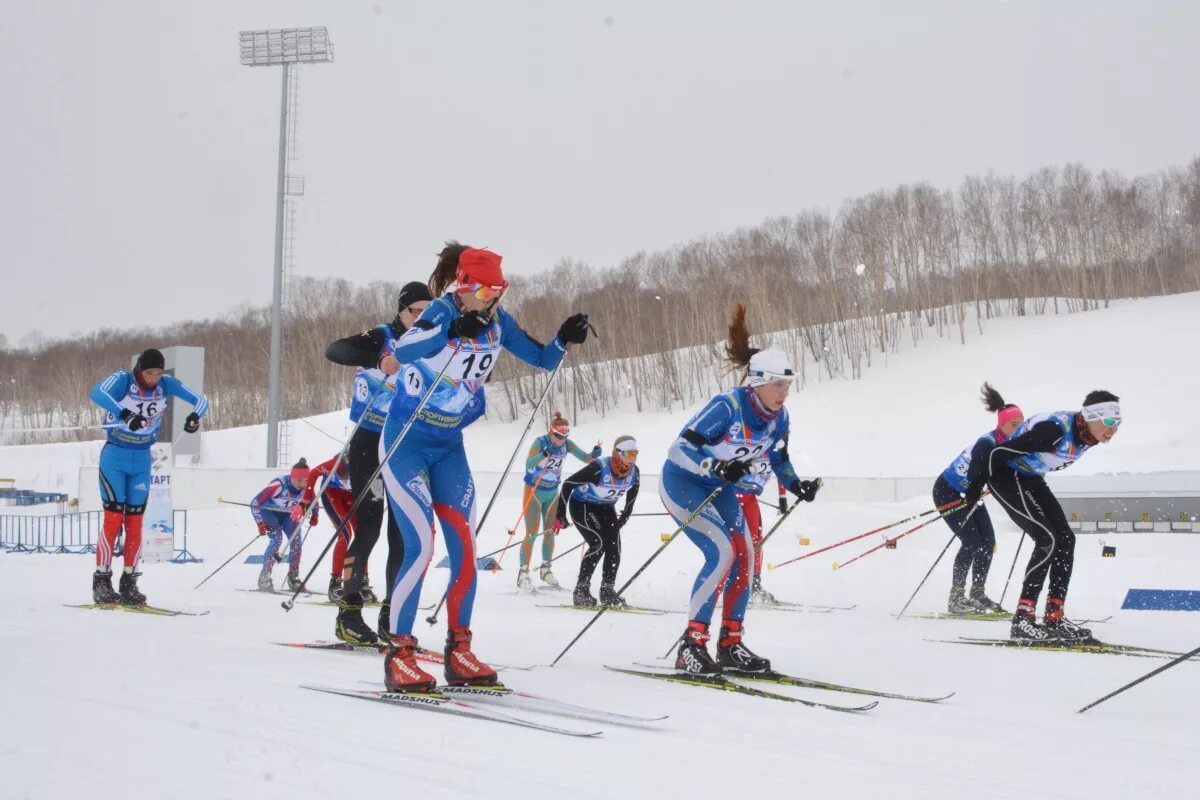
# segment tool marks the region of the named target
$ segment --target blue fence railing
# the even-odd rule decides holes
[[[70,553],[74,554],[93,553],[103,525],[102,510],[48,515],[32,515],[0,514],[0,545],[10,553]],[[200,561],[187,550],[187,509],[173,510],[173,528],[174,564]]]

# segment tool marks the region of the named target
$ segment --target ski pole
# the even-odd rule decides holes
[[[796,557],[778,564],[768,564],[768,570],[773,570],[791,563],[811,557],[894,527],[919,519],[928,515],[941,512],[959,505],[962,500],[957,500],[935,508],[851,537],[836,543]]]
[[[619,597],[632,584],[682,531],[713,502],[718,495],[726,488],[726,484],[722,484],[714,489],[688,518],[677,527],[671,535],[624,584],[616,593]],[[596,613],[583,628],[567,645],[549,665],[553,668],[558,662],[610,607],[602,604]]]
[[[762,548],[771,537],[780,527],[784,520],[799,506],[800,501],[793,503],[782,513],[780,517],[764,537],[761,542],[759,547],[760,551]],[[818,488],[824,485],[821,478],[817,478],[815,482]]]
[[[937,519],[944,517],[958,509],[947,509],[936,517],[919,524],[871,548],[846,562],[842,563],[834,562],[833,569],[837,570],[852,563],[863,558],[872,553],[889,546],[894,546],[898,540],[927,526],[937,521]],[[964,519],[964,524],[974,511],[974,507]]]
[[[1081,708],[1077,713],[1082,713],[1099,704],[1141,683],[1158,674],[1200,654],[1200,646],[1190,651],[1126,684],[1104,696]]]
[[[445,372],[461,348],[461,341],[455,347],[439,372],[431,382],[414,411],[380,461],[379,465],[365,483],[366,487],[370,487],[379,476],[389,460],[405,437],[424,409]],[[337,525],[332,535],[301,583],[301,589],[296,589],[289,598],[281,603],[285,611],[290,611],[294,606],[294,602],[340,534],[354,516],[358,508],[366,498],[372,494],[369,488],[365,488],[356,498],[341,523]]]
[[[516,533],[516,529],[524,520],[525,516],[530,504],[533,500],[544,476],[546,469],[545,467],[538,475],[538,477],[530,492],[529,496],[526,500],[517,519],[509,530],[509,537],[504,548],[503,547],[501,552],[506,551]],[[522,544],[529,536],[528,532],[522,539]],[[502,563],[503,555],[498,563]]]
[[[260,535],[256,535],[228,559],[193,588],[198,589],[218,572],[234,560],[238,556],[256,542],[260,537]]]
[[[997,602],[1002,605],[1004,597],[1006,593],[1018,559],[1026,534],[1024,530],[1022,530],[1021,537],[1018,544],[1010,570],[1000,597]]]
[[[251,507],[251,504],[243,502],[226,500],[222,497],[218,496],[217,501],[219,503],[232,505],[244,507]]]
[[[551,373],[543,390],[531,412],[529,420],[518,441],[517,446],[514,450],[500,478],[489,502],[473,533],[477,537],[499,493],[505,479],[523,445],[524,437],[532,426],[538,411],[544,401],[566,356],[556,365]],[[433,625],[437,623],[437,617],[448,596],[449,589],[448,585],[441,599],[430,616],[426,617],[427,624]]]
[[[504,552],[523,543],[525,538],[515,542],[511,542],[500,548],[491,552],[476,556],[476,560],[479,561]],[[531,535],[535,537],[545,534],[552,529],[545,530],[536,532]],[[495,567],[491,569],[495,572]]]
[[[668,516],[671,514],[668,512],[644,512],[640,513],[633,513],[629,516],[633,517],[654,516]]]
[[[553,559],[548,563],[552,563],[562,557],[578,549],[584,545],[584,542],[580,542],[580,543],[557,555]]]
[[[912,594],[901,610],[896,616],[901,618],[911,603],[915,598],[947,551],[949,547],[958,534],[953,532],[945,546],[933,563]]]

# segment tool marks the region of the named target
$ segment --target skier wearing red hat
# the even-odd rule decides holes
[[[437,680],[419,667],[415,659],[416,641],[413,628],[424,575],[431,559],[434,516],[440,521],[450,561],[450,584],[447,595],[448,631],[445,647],[445,679],[453,685],[496,683],[496,672],[472,653],[471,617],[476,583],[475,530],[475,488],[463,447],[462,430],[485,413],[484,385],[502,349],[506,349],[528,364],[548,371],[563,359],[568,344],[585,342],[588,329],[587,315],[579,313],[567,318],[550,344],[535,342],[498,303],[508,288],[501,266],[500,254],[450,241],[440,254],[438,264],[429,282],[435,294],[446,292],[432,302],[399,341],[394,355],[402,366],[381,439],[381,452],[390,453],[383,472],[389,503],[404,540],[404,557],[391,590],[391,636],[385,660],[385,685],[389,691],[427,692],[436,688]],[[401,445],[393,447],[407,426]]]

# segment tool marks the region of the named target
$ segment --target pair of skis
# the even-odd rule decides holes
[[[210,614],[208,610],[193,612],[169,609],[146,605],[137,605],[131,606],[118,603],[104,604],[66,604],[66,607],[82,609],[107,610],[116,610],[155,616],[202,616]]]
[[[578,705],[498,685],[494,686],[441,686],[433,693],[401,693],[376,690],[361,690],[305,685],[304,689],[469,718],[492,721],[556,734],[585,738],[601,736],[603,730],[584,730],[553,725],[509,712],[529,712],[573,719],[637,727],[644,727],[667,717],[632,715]]]
[[[1097,640],[1072,642],[1063,640],[1045,641],[960,637],[952,640],[934,639],[926,639],[934,642],[964,644],[987,647],[1058,652],[1069,652],[1120,655],[1149,658],[1172,659],[1183,655],[1183,652],[1131,645],[1102,642]]]
[[[860,706],[840,705],[808,700],[744,685],[742,681],[815,689],[874,697],[926,703],[936,703],[951,698],[955,693],[939,696],[926,696],[902,694],[855,687],[793,676],[772,671],[758,674],[728,674],[720,676],[699,676],[645,664],[635,664],[636,669],[608,666],[604,668],[617,672],[669,682],[715,689],[744,695],[797,703],[808,706],[843,712],[859,712],[874,709],[878,704],[877,700]]]

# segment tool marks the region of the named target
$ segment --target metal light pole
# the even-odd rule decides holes
[[[333,62],[333,49],[326,27],[317,27],[243,31],[239,33],[241,64],[248,66],[283,66],[277,190],[271,343],[267,424],[267,467],[277,467],[278,455],[282,342],[282,306],[285,198],[288,193],[287,154],[288,150],[289,90],[293,64]]]

